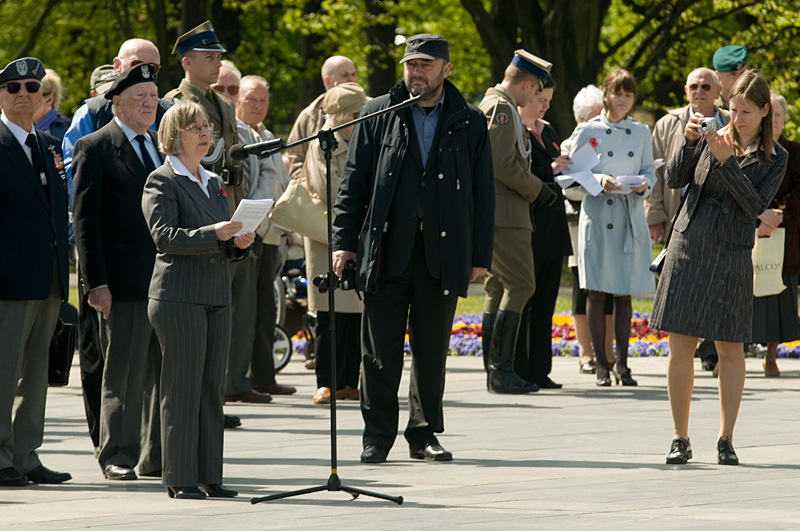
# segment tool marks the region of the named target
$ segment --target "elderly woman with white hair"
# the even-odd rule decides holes
[[[764,363],[765,377],[777,377],[781,374],[776,362],[778,343],[800,339],[800,326],[798,322],[798,302],[797,298],[798,278],[800,271],[800,144],[786,139],[782,134],[785,121],[789,118],[785,99],[780,95],[772,94],[771,98],[773,110],[772,123],[773,137],[788,151],[788,163],[783,179],[774,199],[765,212],[759,216],[758,233],[760,237],[770,236],[775,229],[780,227],[785,229],[785,241],[782,271],[783,280],[787,288],[779,294],[762,297],[754,297],[753,310],[752,343],[766,343],[767,349]]]

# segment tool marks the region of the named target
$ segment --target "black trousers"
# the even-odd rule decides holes
[[[336,387],[340,390],[348,386],[354,388],[358,388],[361,356],[360,332],[362,315],[358,313],[347,313],[335,312],[336,338]],[[316,358],[316,373],[317,387],[331,387],[330,331],[330,312],[317,311],[317,331],[315,344]]]
[[[79,313],[79,341],[78,345],[81,374],[82,391],[86,417],[89,429],[89,433],[95,448],[100,448],[100,416],[102,385],[102,378],[104,370],[104,363],[99,340],[99,324],[97,311],[88,304],[88,296],[82,281],[78,281]]]
[[[409,408],[409,420],[404,434],[411,447],[417,448],[435,440],[435,433],[444,432],[442,400],[444,391],[446,358],[457,300],[456,296],[442,297],[441,280],[431,277],[426,264],[422,233],[418,230],[408,267],[402,274],[395,276],[383,276],[379,278],[377,292],[365,294],[362,330],[361,409],[365,424],[363,446],[378,445],[388,450],[393,446],[398,430],[399,411],[398,392],[404,364],[404,343],[407,324],[412,358],[408,404]]]
[[[515,371],[524,379],[534,382],[538,379],[548,376],[552,369],[552,318],[558,295],[563,259],[559,258],[534,260],[536,291],[526,304],[522,315],[517,344],[515,359]]]

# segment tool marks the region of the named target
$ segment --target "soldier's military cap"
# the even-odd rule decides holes
[[[173,49],[172,54],[177,54],[179,57],[192,50],[203,51],[210,51],[227,52],[226,48],[222,47],[210,21],[206,21],[184,34],[177,39]]]
[[[739,70],[747,64],[748,56],[747,48],[736,45],[727,45],[716,50],[713,56],[713,65],[715,70],[719,72],[729,72]]]
[[[113,65],[108,64],[97,67],[92,73],[90,79],[90,87],[97,95],[101,95],[105,94],[117,78],[117,74]]]
[[[428,60],[443,59],[449,63],[449,44],[443,36],[435,34],[418,34],[407,39],[405,51],[400,63],[415,59],[424,59]]]
[[[45,74],[45,68],[40,60],[32,57],[27,57],[11,61],[0,73],[0,85],[10,81],[14,81],[26,79],[35,79],[41,81]]]
[[[118,76],[108,91],[104,93],[105,98],[111,100],[115,95],[119,95],[125,90],[137,84],[147,82],[156,83],[156,68],[152,65],[148,63],[142,63],[128,69]]]
[[[530,53],[523,49],[517,49],[515,53],[514,57],[510,63],[538,77],[543,81],[549,77],[552,64]]]

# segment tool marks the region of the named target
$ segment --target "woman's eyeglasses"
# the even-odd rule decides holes
[[[186,128],[185,131],[188,131],[194,134],[199,134],[203,132],[209,132],[213,129],[213,124],[206,123],[200,126],[196,125],[192,125]]]
[[[28,93],[38,93],[41,87],[41,82],[37,81],[27,81],[23,83],[15,81],[11,81],[1,86],[0,85],[0,89],[4,88],[11,94],[15,94],[19,93],[23,85]]]

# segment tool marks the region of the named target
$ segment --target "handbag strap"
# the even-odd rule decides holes
[[[685,194],[682,195],[680,200],[679,207],[673,217],[670,226],[667,236],[664,243],[664,248],[666,249],[670,240],[673,229],[677,219],[684,205],[690,191],[692,185],[691,180],[687,188]]]

